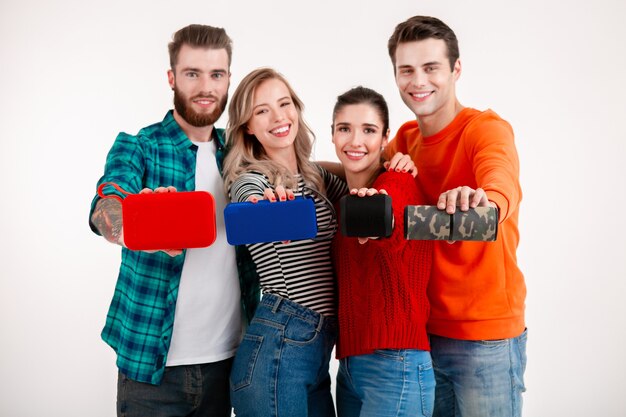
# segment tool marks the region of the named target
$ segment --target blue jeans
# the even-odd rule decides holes
[[[434,417],[520,417],[522,410],[522,394],[525,390],[523,377],[526,365],[526,350],[527,332],[525,331],[516,338],[497,340],[471,341],[452,339],[431,335],[430,342],[437,385]]]
[[[330,388],[329,364],[336,337],[336,319],[323,316],[292,301],[272,294],[264,294],[236,355],[230,379],[231,389],[231,398],[235,413],[239,417],[257,416],[262,417],[334,417],[335,413]]]
[[[428,417],[432,416],[435,391],[435,379],[430,355],[428,351],[416,350],[387,350],[378,350],[371,354],[347,357],[340,361],[337,379],[337,409],[339,417],[354,417],[421,416]]]
[[[228,378],[234,359],[230,358],[219,362],[196,365],[189,365],[170,367],[166,367],[163,381],[160,386],[134,381],[118,371],[117,413],[118,417],[137,417],[208,416],[231,417]]]

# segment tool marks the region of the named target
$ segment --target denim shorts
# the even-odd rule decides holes
[[[265,293],[236,354],[230,379],[232,405],[237,416],[288,417],[309,416],[318,417],[335,416],[334,407],[330,390],[329,364],[336,337],[337,324],[335,317],[327,317],[287,299],[271,294]]]

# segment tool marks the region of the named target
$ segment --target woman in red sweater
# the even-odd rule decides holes
[[[337,232],[333,245],[333,253],[338,282],[339,304],[339,334],[337,346],[337,357],[340,361],[337,383],[337,408],[339,417],[366,416],[430,416],[433,408],[435,382],[426,330],[429,307],[426,291],[432,260],[432,242],[407,240],[403,236],[404,206],[424,203],[412,174],[404,172],[385,172],[381,162],[382,149],[387,143],[389,132],[389,121],[387,104],[381,95],[368,88],[356,87],[339,96],[333,112],[332,135],[337,155],[343,165],[350,193],[365,196],[381,193],[392,196],[394,223],[393,234],[388,238],[375,239],[349,238]]]

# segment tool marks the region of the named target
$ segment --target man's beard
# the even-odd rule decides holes
[[[226,93],[219,102],[216,96],[208,94],[200,94],[188,99],[177,87],[174,87],[174,106],[176,111],[186,122],[195,127],[205,127],[214,124],[220,117],[225,109],[228,97]],[[214,111],[207,113],[198,113],[186,104],[189,102],[198,98],[209,98],[217,101],[217,106]]]

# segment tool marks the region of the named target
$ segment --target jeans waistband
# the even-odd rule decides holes
[[[337,321],[335,317],[329,317],[301,305],[293,301],[275,294],[271,294],[265,293],[262,298],[259,307],[265,306],[274,313],[280,312],[288,315],[295,316],[307,321],[316,326],[316,330],[320,331],[325,330],[336,331],[337,325]]]

